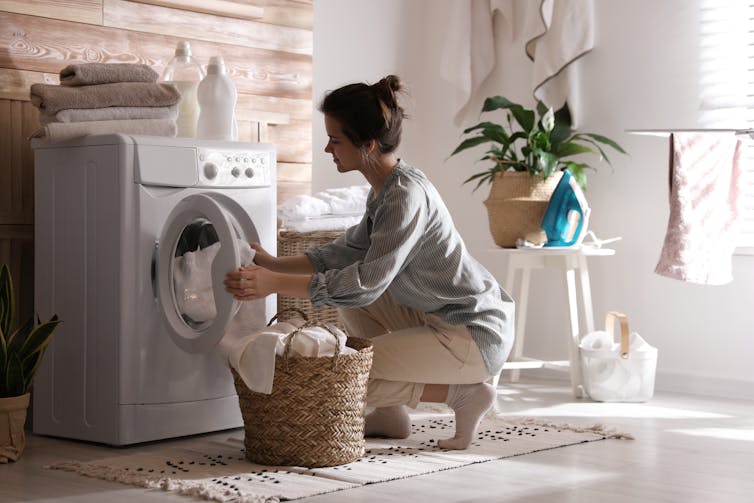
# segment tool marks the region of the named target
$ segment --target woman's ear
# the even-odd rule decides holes
[[[367,154],[370,154],[374,152],[377,148],[377,143],[375,139],[370,139],[372,140],[369,140],[363,144],[364,148],[365,149]]]

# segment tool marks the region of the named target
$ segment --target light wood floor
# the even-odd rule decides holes
[[[500,383],[499,408],[509,414],[547,418],[555,421],[582,424],[601,423],[632,434],[636,440],[609,440],[562,448],[396,481],[357,488],[300,500],[306,503],[407,501],[416,502],[526,502],[549,503],[700,502],[749,503],[754,501],[754,402],[657,392],[651,402],[643,404],[606,404],[574,399],[565,381],[534,380],[523,375],[524,382],[516,384]],[[137,449],[158,449],[192,440],[188,439],[117,449],[84,443],[42,437],[28,434],[26,452],[18,463],[0,466],[0,502],[45,501],[87,503],[172,501],[186,503],[192,499],[83,477],[69,473],[43,469],[44,464],[65,459],[91,460],[119,453],[130,454]]]

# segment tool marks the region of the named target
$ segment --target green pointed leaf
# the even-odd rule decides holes
[[[7,336],[11,333],[12,327],[14,326],[15,302],[12,279],[7,265],[3,264],[2,268],[0,268],[0,331]]]
[[[16,354],[11,354],[7,365],[5,377],[6,385],[5,390],[6,396],[18,396],[22,395],[26,392],[24,388],[25,377],[23,373],[23,367],[21,361]]]
[[[595,151],[585,146],[570,142],[564,142],[566,143],[561,143],[553,147],[554,154],[561,158],[579,154],[588,153],[596,153]]]
[[[9,354],[18,354],[32,330],[34,326],[33,318],[29,318],[22,326],[13,332],[7,340],[8,346],[7,350]]]
[[[551,153],[542,151],[538,151],[538,166],[543,175],[545,179],[549,177],[554,172],[558,165],[559,161],[557,156]]]
[[[591,133],[580,133],[580,136],[584,136],[589,137],[601,143],[608,145],[614,149],[621,153],[626,154],[625,150],[618,144],[613,140],[609,138],[602,135]]]
[[[506,98],[502,96],[492,96],[494,97],[489,97],[485,100],[482,108],[482,112],[487,112],[492,111],[498,109],[509,109],[513,106],[519,106]]]
[[[44,350],[49,344],[56,328],[61,322],[55,314],[49,321],[36,326],[26,339],[19,351],[19,355],[23,359],[30,354],[41,349]]]
[[[481,144],[486,143],[490,141],[488,137],[482,136],[477,136],[475,137],[469,138],[463,141],[450,155],[451,156],[455,155],[460,152],[477,146]]]
[[[568,162],[566,168],[572,175],[576,181],[583,190],[586,190],[587,184],[586,175],[584,171],[584,165],[572,162]]]

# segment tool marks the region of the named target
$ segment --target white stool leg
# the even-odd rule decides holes
[[[581,384],[581,379],[578,346],[575,340],[578,340],[579,332],[579,322],[578,317],[579,313],[578,304],[578,299],[576,291],[576,284],[575,269],[564,263],[566,288],[568,293],[569,317],[571,332],[568,340],[568,344],[570,364],[570,379],[574,396],[578,398],[582,397]]]

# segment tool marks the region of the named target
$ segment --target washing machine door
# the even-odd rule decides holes
[[[168,332],[178,346],[191,353],[209,352],[220,340],[241,305],[225,289],[223,282],[227,272],[239,268],[242,264],[243,247],[251,241],[259,242],[257,231],[248,213],[235,201],[221,194],[201,193],[188,196],[178,203],[168,217],[158,242],[156,270],[157,296]]]

